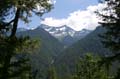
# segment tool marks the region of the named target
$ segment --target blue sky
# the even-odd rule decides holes
[[[19,27],[23,27],[26,26],[28,28],[34,28],[40,25],[41,23],[44,24],[51,26],[60,26],[63,24],[63,25],[65,24],[73,28],[74,29],[79,30],[84,29],[78,26],[84,26],[85,24],[85,28],[88,28],[86,29],[91,28],[87,26],[89,25],[93,25],[91,24],[95,25],[94,23],[88,24],[90,23],[85,23],[85,21],[89,21],[90,19],[94,17],[94,15],[88,19],[84,18],[88,16],[91,16],[92,12],[91,14],[89,13],[91,10],[89,12],[89,8],[90,9],[94,8],[93,9],[97,6],[98,6],[98,0],[56,0],[54,5],[54,9],[50,10],[52,11],[46,14],[44,14],[42,18],[46,19],[44,20],[46,21],[41,21],[40,18],[41,17],[33,16],[34,17],[30,19],[32,20],[29,24],[25,24],[21,22],[19,23]],[[82,22],[83,21],[79,20],[79,21],[74,20],[74,17],[78,17],[77,16],[78,14],[81,19],[86,19],[86,20]],[[71,20],[69,24],[67,20],[69,19],[70,21],[72,18],[72,22]],[[87,13],[85,14],[86,16],[82,17],[82,18],[80,16],[82,16],[84,15],[84,13]],[[56,22],[57,24],[57,21],[59,25],[54,25],[55,23]],[[82,23],[82,25],[78,23],[80,23],[81,21]],[[76,18],[78,19],[80,18],[78,18]],[[60,23],[61,21],[62,23]],[[52,24],[53,22],[54,24]],[[71,23],[73,24],[70,24]]]
[[[95,5],[98,4],[98,0],[56,0],[56,2],[54,6],[54,9],[50,12],[49,13],[44,15],[44,17],[51,17],[60,18],[64,18],[68,16],[69,14],[69,13],[73,12],[77,10],[85,10],[86,8],[87,7],[91,5]]]

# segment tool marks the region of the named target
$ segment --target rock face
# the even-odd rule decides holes
[[[84,29],[80,31],[76,31],[73,29],[65,25],[63,26],[57,27],[53,27],[45,25],[40,25],[42,26],[38,26],[44,29],[48,32],[53,36],[56,38],[62,43],[67,46],[69,46],[76,42],[77,41],[83,38],[92,31],[90,30]]]

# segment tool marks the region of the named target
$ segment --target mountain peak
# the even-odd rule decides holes
[[[39,26],[44,29],[54,36],[57,37],[58,36],[62,36],[60,35],[64,36],[68,35],[73,36],[73,35],[75,32],[76,31],[71,28],[65,25],[59,27],[55,27],[44,25]]]
[[[65,41],[67,42],[68,41],[72,44],[73,43],[77,41],[78,40],[79,40],[84,37],[91,32],[92,31],[90,31],[86,29],[84,29],[80,31],[75,31],[75,30],[71,28],[66,25],[61,26],[59,27],[55,27],[44,25],[43,24],[39,27],[42,28],[47,31],[53,36],[59,40],[63,42]],[[70,37],[70,40],[67,38]],[[67,40],[67,41],[66,41],[66,40]]]
[[[57,26],[55,27],[42,24],[40,27],[44,29],[48,29],[52,28],[62,30],[71,30],[75,31],[75,30],[71,28],[66,25],[61,26]]]

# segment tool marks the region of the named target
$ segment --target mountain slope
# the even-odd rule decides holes
[[[62,49],[63,45],[57,39],[50,35],[48,32],[41,28],[37,28],[33,30],[28,30],[28,31],[19,32],[20,33],[20,35],[24,35],[24,36],[30,36],[31,38],[36,38],[41,40],[41,45],[42,47],[41,47],[41,51],[43,51],[43,49],[42,49],[44,47],[44,48],[47,48],[47,50],[46,51],[48,51],[55,55],[56,54],[57,56],[58,50],[61,50]],[[45,51],[45,50],[44,51]]]
[[[69,46],[76,42],[77,41],[81,39],[91,32],[91,30],[84,29],[80,31],[76,31],[69,27],[65,25],[63,26],[57,27],[53,27],[45,25],[40,25],[42,26],[38,26],[46,30],[47,31],[53,36],[59,40],[59,41],[67,46]]]
[[[32,54],[31,55],[31,62],[33,66],[34,69],[40,71],[39,74],[42,73],[42,74],[46,72],[46,70],[48,67],[59,53],[61,52],[59,51],[62,51],[64,46],[55,38],[52,36],[47,32],[43,29],[41,28],[37,28],[33,30],[22,31],[24,32],[20,32],[16,35],[21,36],[21,35],[24,36],[29,36],[33,39],[40,39],[40,44],[41,44],[39,48],[39,50],[38,50]]]
[[[68,72],[69,69],[70,70],[69,72],[75,71],[74,70],[75,64],[76,64],[80,57],[86,54],[87,53],[94,53],[92,54],[97,55],[95,54],[103,56],[110,54],[109,50],[105,48],[104,47],[102,43],[101,42],[101,37],[100,39],[98,35],[104,33],[105,31],[105,29],[101,27],[97,27],[99,28],[95,28],[97,29],[95,30],[82,39],[77,42],[71,46],[67,48],[67,49],[62,52],[62,55],[61,53],[59,57],[55,62],[55,64],[57,68],[59,73],[61,74],[61,72],[62,72],[62,76],[63,75]],[[62,67],[61,69],[62,64],[63,66],[64,64],[68,70],[65,71],[64,72],[64,73],[61,71]]]
[[[27,31],[28,29],[23,28],[19,28],[18,27],[17,32]]]

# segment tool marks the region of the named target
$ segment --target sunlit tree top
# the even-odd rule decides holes
[[[43,14],[50,11],[52,7],[52,1],[50,0],[1,0],[0,6],[1,4],[0,9],[1,9],[0,12],[1,14],[0,15],[1,17],[2,15],[2,19],[6,20],[7,15],[8,16],[10,17],[8,18],[13,18],[15,15],[16,10],[19,9],[20,9],[20,18],[25,21],[27,21],[29,16],[30,17],[31,17],[33,12],[34,13],[37,15],[42,16],[42,14]],[[4,15],[5,17],[3,19],[3,17]]]

